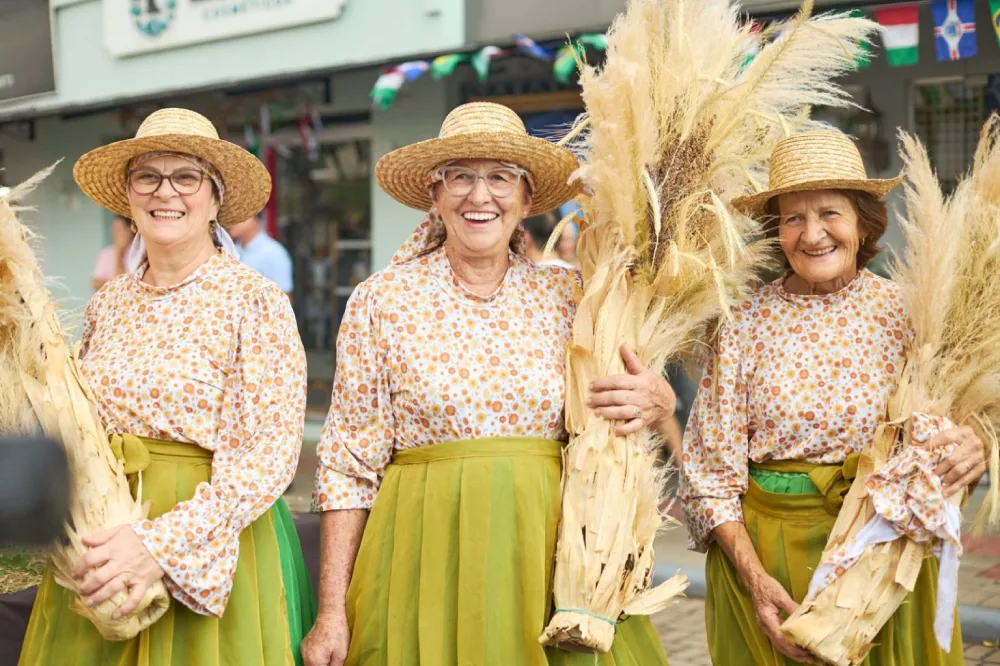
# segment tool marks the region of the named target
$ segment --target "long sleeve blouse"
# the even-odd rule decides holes
[[[733,320],[723,326],[700,386],[684,436],[680,498],[686,515],[692,549],[703,551],[709,546],[712,530],[725,522],[742,521],[741,497],[747,492],[750,463],[774,460],[797,460],[820,464],[839,464],[871,438],[884,414],[904,358],[904,345],[911,333],[897,285],[864,270],[843,289],[828,295],[795,295],[784,290],[781,279],[766,286],[736,309]]]
[[[82,370],[97,397],[99,414],[110,434],[123,433],[194,444],[213,452],[210,483],[199,484],[193,496],[157,518],[136,523],[133,528],[164,571],[168,588],[174,597],[197,613],[221,617],[229,597],[239,553],[239,533],[270,508],[291,482],[299,458],[305,410],[305,356],[289,301],[277,286],[228,255],[219,252],[177,285],[154,288],[132,273],[116,277],[92,298],[85,311],[82,338]]]

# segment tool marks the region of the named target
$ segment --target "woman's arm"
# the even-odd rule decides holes
[[[742,584],[749,594],[753,604],[758,624],[781,653],[800,663],[814,663],[810,653],[791,643],[779,629],[783,621],[782,614],[790,615],[798,606],[781,584],[766,572],[757,554],[744,524],[739,522],[727,522],[716,527],[711,534],[736,568]]]
[[[319,594],[319,610],[315,624],[302,643],[302,654],[306,666],[340,666],[346,659],[350,638],[346,615],[346,595],[353,573],[354,566],[369,511],[361,509],[324,511],[321,516],[321,564]]]

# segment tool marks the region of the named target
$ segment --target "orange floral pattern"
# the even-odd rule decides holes
[[[288,298],[272,283],[225,253],[214,256],[179,284],[164,288],[151,286],[132,274],[119,275],[92,298],[86,307],[82,340],[82,370],[97,396],[99,413],[109,433],[122,433],[195,444],[213,452],[211,483],[199,485],[193,497],[154,520],[139,521],[132,526],[165,572],[170,594],[197,613],[220,616],[227,605],[238,557],[239,533],[270,508],[291,482],[300,452],[305,409],[305,355]]]
[[[742,521],[741,497],[747,490],[750,461],[799,460],[821,464],[840,464],[873,436],[885,409],[904,358],[904,344],[912,333],[897,286],[865,270],[846,287],[830,295],[806,296],[787,293],[780,280],[766,286],[735,310],[734,319],[723,327],[694,404],[684,440],[681,493],[693,549],[704,551],[708,547],[712,530],[725,522]]]
[[[360,284],[352,296],[338,335],[337,364],[331,406],[318,447],[319,466],[313,500],[315,510],[371,508],[382,475],[394,451],[452,441],[489,437],[532,436],[566,441],[563,419],[565,350],[575,309],[578,273],[566,269],[536,266],[512,251],[505,280],[490,298],[480,298],[465,289],[455,277],[443,248],[389,267]]]

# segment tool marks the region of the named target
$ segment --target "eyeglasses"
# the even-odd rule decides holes
[[[483,180],[489,193],[496,198],[504,198],[510,196],[516,189],[524,172],[522,170],[506,167],[494,168],[482,174],[468,167],[456,166],[450,166],[442,169],[443,184],[448,193],[457,197],[464,197],[469,195],[475,187],[479,179]]]
[[[131,188],[136,194],[147,195],[155,193],[160,187],[163,180],[168,179],[176,193],[180,195],[192,195],[199,191],[205,178],[205,173],[201,170],[190,168],[183,168],[168,174],[164,174],[148,169],[139,169],[129,172],[128,181]]]

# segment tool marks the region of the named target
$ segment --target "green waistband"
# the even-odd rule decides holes
[[[421,464],[440,460],[475,457],[541,456],[560,459],[564,443],[548,439],[525,437],[500,437],[457,441],[396,451],[391,462],[396,465]]]
[[[776,471],[751,467],[750,475],[762,490],[773,493],[788,495],[812,495],[819,494],[819,489],[810,479],[808,473],[798,472],[788,472]]]

